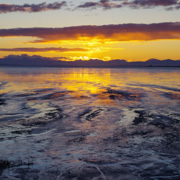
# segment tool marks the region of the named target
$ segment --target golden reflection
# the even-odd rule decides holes
[[[74,69],[72,73],[67,75],[66,74],[65,81],[62,86],[68,90],[73,91],[87,92],[89,94],[95,94],[102,90],[102,86],[107,86],[108,82],[110,78],[110,70],[106,69],[107,70],[101,70],[98,72],[97,70],[99,69],[90,69],[86,68],[84,69],[80,68],[82,69]],[[103,74],[100,73],[103,71]]]
[[[124,99],[137,100],[139,99],[139,95],[137,92],[141,89],[151,91],[170,92],[173,86],[174,89],[179,89],[179,71],[175,69],[164,69],[158,68],[154,69],[142,68],[126,68],[122,69],[100,68],[0,68],[0,94],[11,92],[16,93],[22,92],[32,91],[36,89],[45,89],[49,88],[56,92],[63,92],[69,91],[74,97],[79,98],[85,99],[91,97],[95,97],[98,99],[107,100],[109,96],[112,101]],[[125,92],[130,93],[127,99]],[[60,93],[57,98],[61,95]]]

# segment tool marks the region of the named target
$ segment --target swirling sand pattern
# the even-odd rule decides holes
[[[179,157],[180,147],[180,115],[179,111],[180,97],[180,69],[176,68],[128,68],[120,69],[62,68],[58,69],[54,68],[0,68],[0,75],[0,179],[42,179],[46,180],[55,179],[63,180],[70,179],[108,179],[112,180],[127,179],[180,179],[180,161]]]

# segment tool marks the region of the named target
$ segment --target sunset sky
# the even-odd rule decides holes
[[[10,55],[19,55],[23,54],[32,55],[38,55],[46,57],[54,57],[60,60],[71,60],[82,59],[86,60],[96,58],[105,60],[118,59],[125,59],[129,61],[144,61],[151,58],[180,60],[180,0],[89,0],[67,0],[63,1],[51,0],[0,0],[0,58]]]

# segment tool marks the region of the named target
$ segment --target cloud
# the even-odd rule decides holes
[[[100,0],[97,2],[90,2],[92,1],[86,2],[78,6],[78,8],[96,8],[100,7],[106,10],[108,9],[117,8],[127,7],[134,8],[150,8],[159,6],[166,7],[167,10],[178,9],[180,9],[180,1],[178,0]]]
[[[28,48],[0,48],[0,51],[20,52],[46,52],[51,51],[62,52],[77,51],[84,51],[82,52],[88,51],[88,49],[78,48],[64,48],[60,47],[56,48],[51,47],[49,48],[36,48],[30,47]]]
[[[106,10],[108,9],[115,8],[121,8],[122,6],[122,5],[118,3],[110,2],[110,0],[101,0],[98,2],[86,2],[78,6],[78,8],[94,8],[101,7]]]
[[[145,24],[124,24],[114,25],[92,26],[79,26],[59,28],[26,28],[4,29],[0,29],[0,37],[34,37],[38,39],[31,43],[39,43],[59,41],[64,41],[62,40],[70,41],[74,40],[75,41],[83,41],[87,42],[90,40],[95,40],[96,42],[129,41],[137,40],[138,41],[148,41],[152,40],[173,39],[180,39],[180,22],[174,23],[167,23]]]
[[[166,10],[180,9],[180,1],[178,0],[100,0],[96,1],[88,1],[84,2],[75,8],[78,9],[91,9],[102,8],[105,10],[116,8],[118,8],[127,7],[136,9],[141,8],[152,8],[156,7],[161,6],[166,8]],[[39,4],[25,4],[21,5],[13,4],[0,4],[0,13],[19,12],[39,12],[51,10],[55,10],[60,9],[68,3],[65,1],[61,1],[63,2],[58,2],[50,3],[48,4],[44,2]],[[69,10],[72,10],[70,7]]]
[[[44,1],[44,3],[36,4],[26,4],[22,5],[8,4],[0,4],[0,13],[17,12],[17,11],[22,12],[39,12],[43,11],[54,10],[61,9],[61,7],[66,5],[66,2],[64,1],[62,2],[56,2],[48,4],[47,5]]]
[[[141,8],[139,7],[148,8],[159,6],[175,6],[179,5],[179,0],[135,0],[131,1],[124,1],[123,4],[126,5],[127,5],[134,8]]]
[[[98,3],[94,2],[85,2],[85,3],[78,6],[78,8],[90,8],[98,6]]]

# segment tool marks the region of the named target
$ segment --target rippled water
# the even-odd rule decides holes
[[[180,179],[180,68],[124,68],[120,69],[112,68],[33,68],[0,68],[0,179],[44,179],[50,180],[58,179],[62,180],[67,179],[111,179]]]

